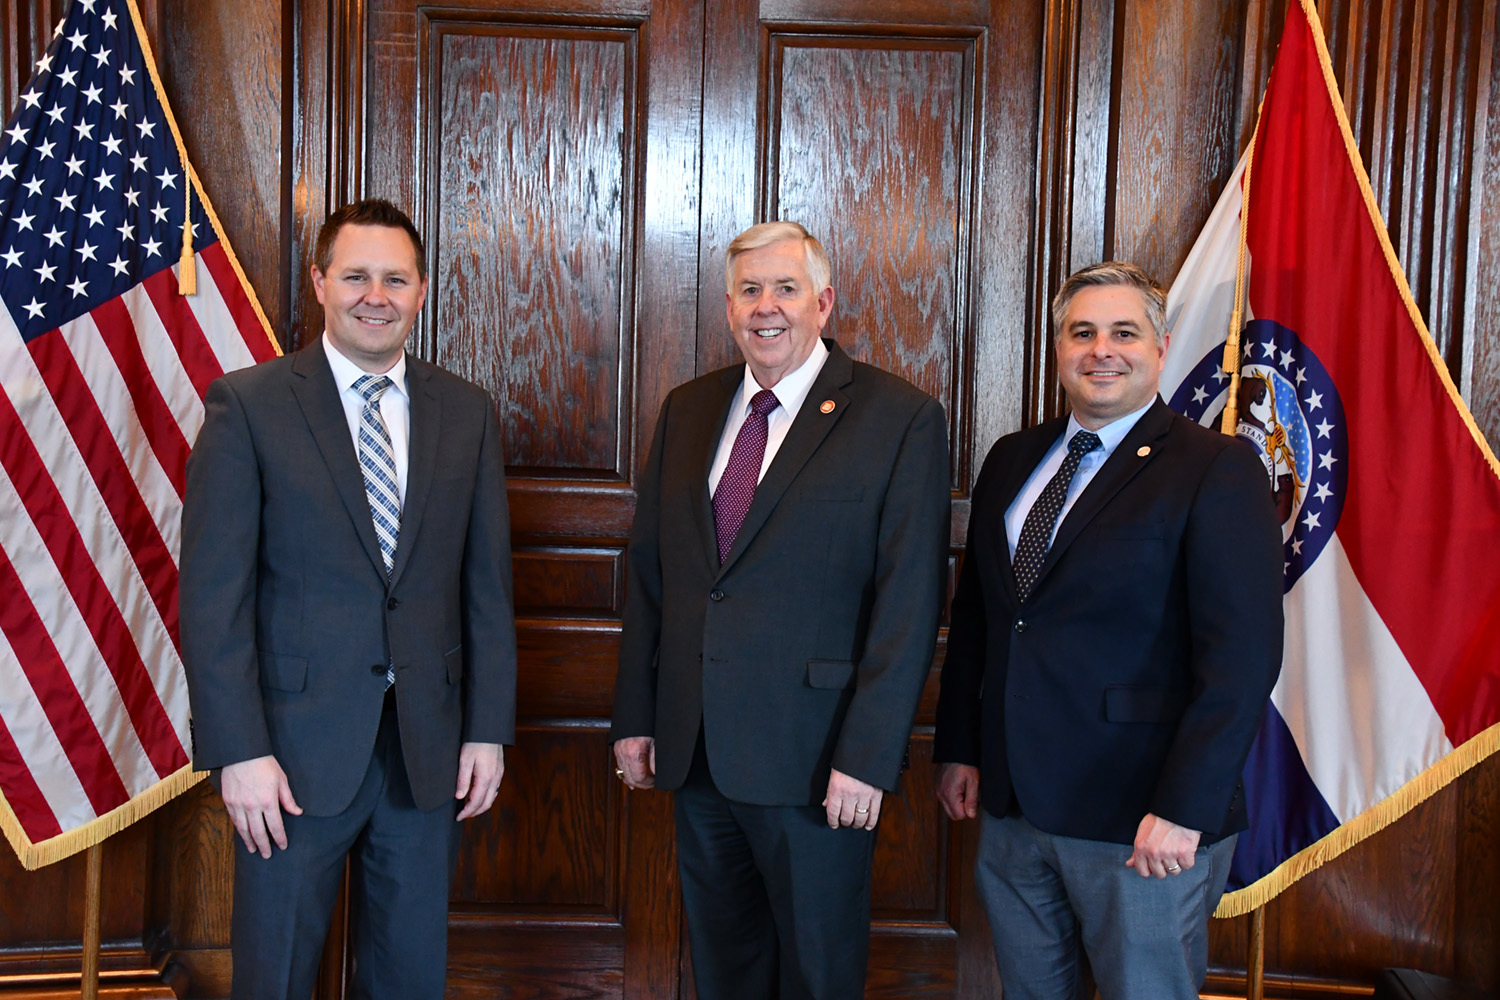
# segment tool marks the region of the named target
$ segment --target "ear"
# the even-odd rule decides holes
[[[835,291],[832,286],[827,286],[817,296],[819,322],[818,324],[820,331],[829,319],[836,297]]]
[[[310,274],[316,297],[320,304],[325,304],[325,293],[324,288],[325,276],[315,264],[310,267]]]

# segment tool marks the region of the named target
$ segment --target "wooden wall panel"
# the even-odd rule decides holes
[[[637,183],[627,122],[634,119],[636,67],[634,31],[547,31],[430,23],[431,144],[443,154],[429,161],[435,210],[427,225],[436,265],[427,320],[435,334],[437,362],[491,390],[499,405],[509,465],[534,470],[589,470],[624,479],[629,452],[630,326],[623,309],[634,299],[624,253]]]

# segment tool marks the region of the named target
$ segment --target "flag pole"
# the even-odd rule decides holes
[[[1242,182],[1242,196],[1234,305],[1221,365],[1224,372],[1231,377],[1221,424],[1221,432],[1233,436],[1237,431],[1238,395],[1240,379],[1240,349],[1244,310],[1247,298],[1246,273],[1248,210],[1254,161],[1254,153],[1260,122],[1259,117],[1251,137]]]
[[[1264,1000],[1264,954],[1265,905],[1263,904],[1254,909],[1251,915],[1249,954],[1247,966],[1247,1000]]]
[[[103,842],[93,844],[86,851],[86,886],[80,993],[81,1000],[97,1000],[99,983],[100,937],[102,887],[102,854]]]

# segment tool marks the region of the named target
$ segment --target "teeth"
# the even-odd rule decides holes
[[[784,332],[786,328],[774,328],[754,331],[758,336],[764,339],[770,339]]]

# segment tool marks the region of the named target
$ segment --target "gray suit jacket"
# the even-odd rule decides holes
[[[905,381],[851,359],[830,340],[830,355],[758,488],[735,543],[722,567],[718,562],[708,475],[732,399],[744,376],[740,365],[680,385],[663,403],[642,484],[628,551],[629,578],[611,736],[656,738],[657,787],[677,789],[688,773],[701,720],[710,768],[718,788],[730,799],[764,805],[806,805],[822,801],[831,767],[888,790],[895,788],[915,709],[930,666],[945,584],[950,502],[946,424],[940,404]]]
[[[407,490],[393,571],[387,581],[348,425],[321,341],[301,352],[227,375],[208,387],[204,425],[188,461],[180,581],[182,647],[192,706],[195,766],[211,769],[272,753],[286,772],[297,802],[311,815],[334,815],[348,806],[366,772],[381,715],[387,664],[394,664],[401,743],[415,803],[425,810],[453,799],[460,742],[512,742],[516,667],[507,505],[499,429],[491,399],[481,388],[408,355],[411,433]]]

